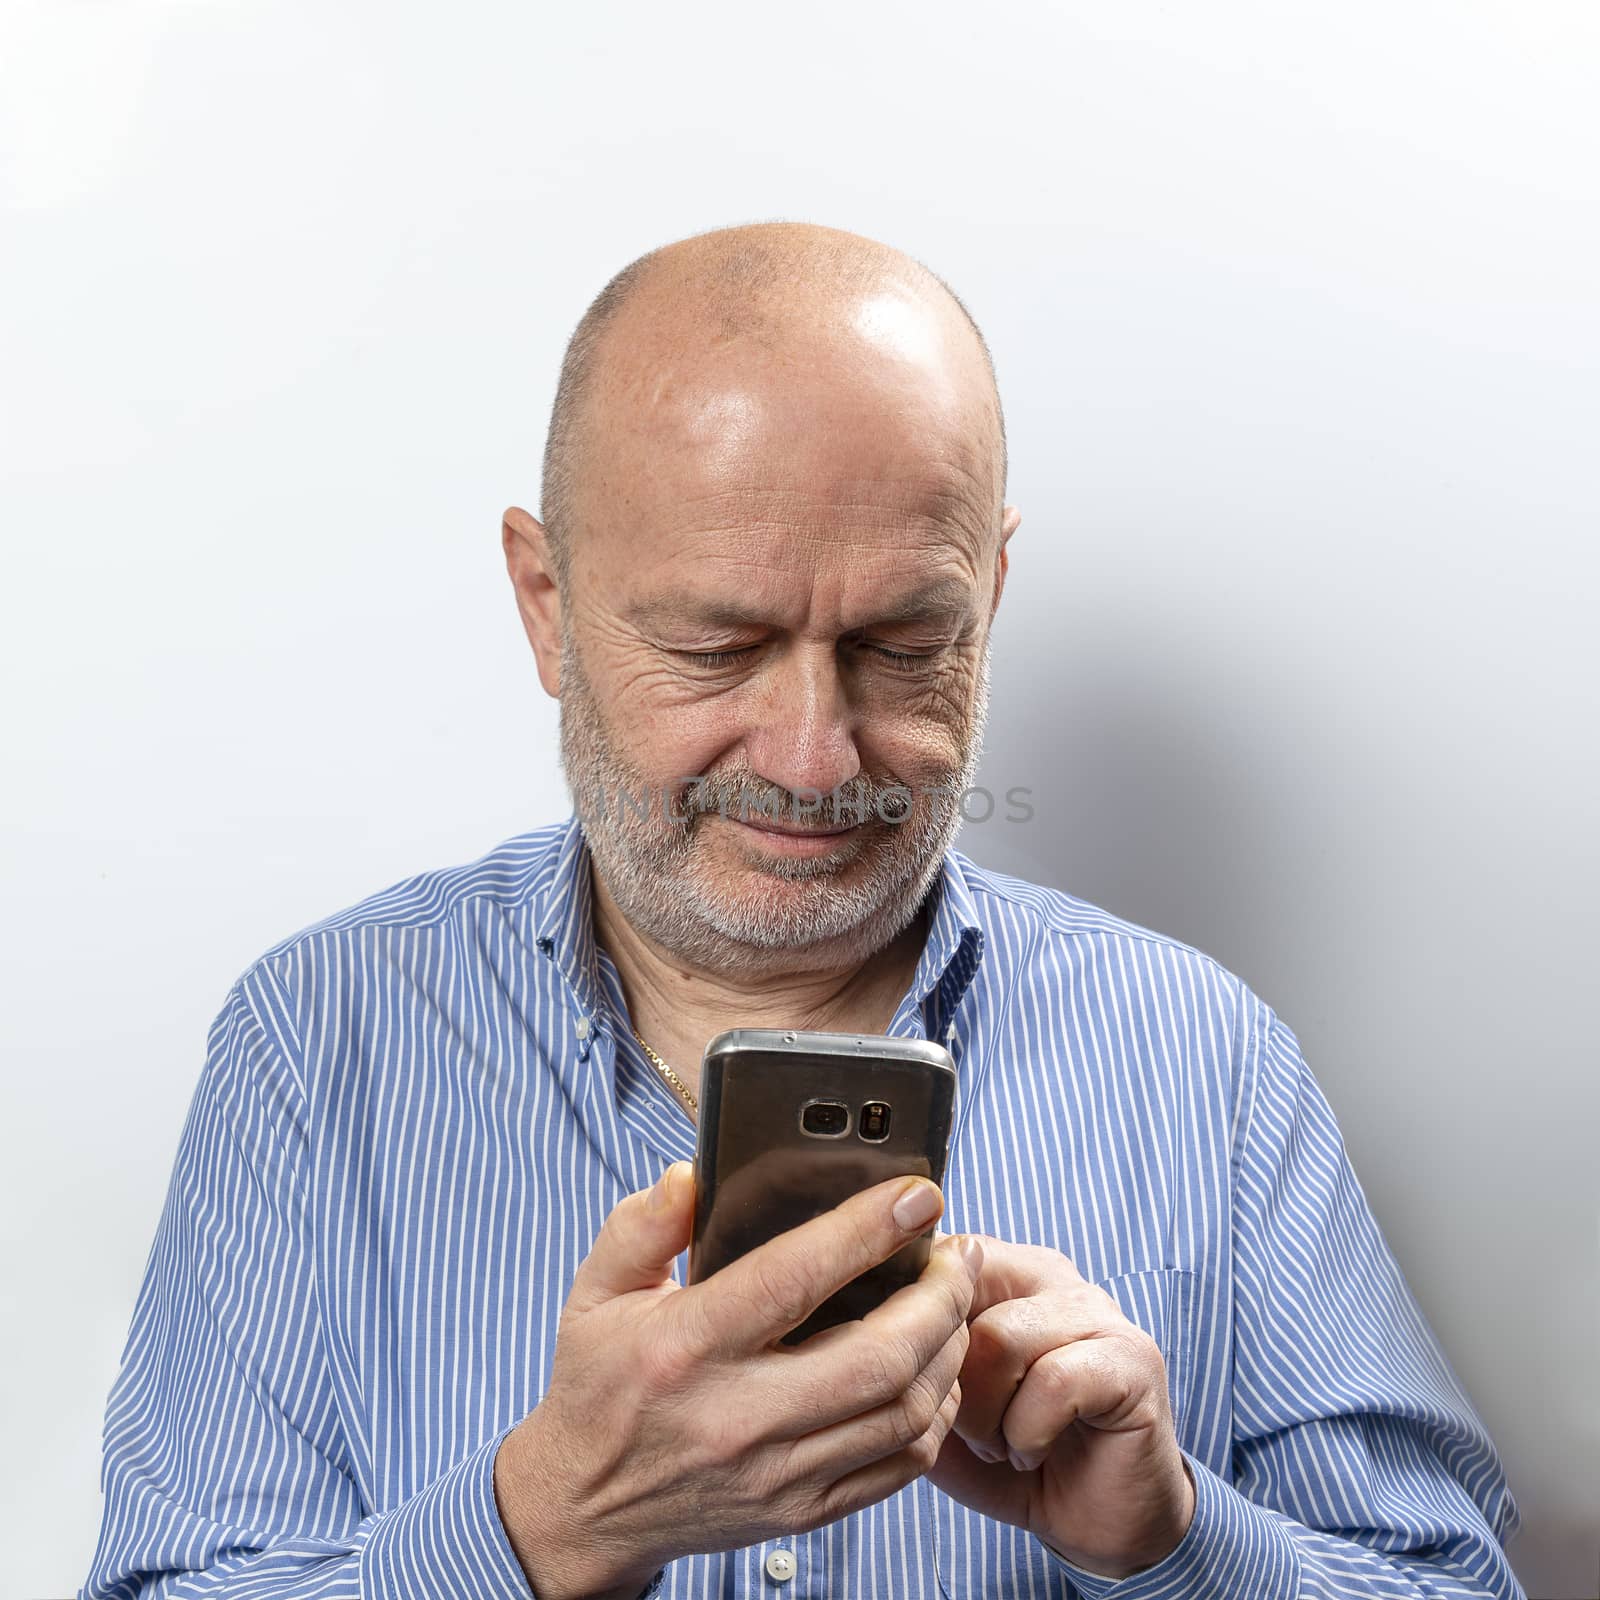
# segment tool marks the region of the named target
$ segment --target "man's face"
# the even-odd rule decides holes
[[[977,769],[987,690],[988,626],[999,584],[998,492],[984,416],[936,343],[905,352],[858,338],[775,354],[731,349],[686,360],[666,348],[644,363],[649,388],[619,395],[600,464],[585,484],[583,533],[562,609],[561,756],[599,874],[630,923],[685,959],[720,972],[772,970],[775,952],[841,965],[864,959],[910,924],[960,823],[959,796]]]

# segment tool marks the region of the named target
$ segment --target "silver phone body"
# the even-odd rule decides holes
[[[948,1051],[931,1041],[884,1036],[790,1030],[734,1029],[712,1038],[703,1059],[696,1160],[696,1203],[688,1281],[696,1284],[756,1246],[833,1208],[852,1194],[896,1175],[921,1175],[943,1185],[957,1074]],[[931,1250],[933,1226],[833,1295],[781,1339],[792,1345],[827,1327],[862,1316],[922,1272]],[[841,1133],[805,1131],[837,1118],[837,1104],[849,1111],[848,1127]],[[875,1132],[881,1118],[873,1105],[891,1108],[882,1138],[863,1138],[863,1127]]]

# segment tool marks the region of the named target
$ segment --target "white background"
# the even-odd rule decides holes
[[[778,216],[827,222],[900,245],[951,279],[992,340],[1007,412],[1020,529],[999,624],[986,782],[1035,788],[1036,822],[968,827],[962,848],[1200,946],[1240,973],[1297,1031],[1400,1263],[1500,1447],[1527,1525],[1512,1554],[1533,1596],[1594,1596],[1600,1586],[1600,1198],[1597,1194],[1596,859],[1596,10],[1581,4],[1146,4],[472,5],[6,0],[0,32],[0,523],[5,535],[4,1080],[3,1589],[66,1596],[83,1581],[97,1527],[100,1426],[210,1022],[233,978],[278,938],[393,881],[564,815],[551,705],[539,690],[498,550],[502,507],[537,504],[539,454],[562,346],[591,294],[634,254],[701,228]]]

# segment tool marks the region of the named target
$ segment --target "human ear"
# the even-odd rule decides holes
[[[523,626],[535,655],[537,668],[542,687],[552,698],[559,698],[561,643],[561,597],[547,531],[537,519],[520,507],[512,506],[503,513],[502,540],[508,572],[514,589]]]
[[[991,602],[990,621],[998,607],[1003,589],[1009,562],[1007,546],[1010,538],[1020,524],[1021,518],[1020,510],[1015,505],[1006,505],[1003,510],[998,549],[996,557],[994,587]]]

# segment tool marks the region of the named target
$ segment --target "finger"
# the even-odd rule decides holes
[[[754,1353],[796,1327],[832,1294],[927,1231],[942,1211],[942,1194],[929,1179],[901,1177],[865,1189],[826,1212],[759,1245],[684,1292],[697,1298],[684,1307],[699,1318],[703,1336],[713,1349]]]
[[[1001,1302],[1087,1285],[1071,1259],[1052,1248],[997,1239],[984,1235],[986,1251],[985,1270],[974,1297],[973,1314],[974,1318]]]
[[[957,1236],[939,1242],[917,1282],[901,1288],[863,1318],[822,1331],[796,1346],[775,1351],[773,1370],[784,1399],[772,1411],[784,1421],[771,1437],[798,1438],[900,1400],[958,1332],[965,1352],[967,1316],[976,1276],[981,1267],[981,1248],[976,1241]]]
[[[788,1457],[797,1476],[825,1485],[856,1470],[899,1452],[927,1432],[957,1384],[966,1349],[966,1332],[964,1323],[951,1334],[929,1362],[893,1400],[814,1431],[794,1441]]]
[[[650,1288],[669,1280],[677,1257],[688,1245],[694,1206],[694,1174],[690,1161],[672,1162],[654,1187],[626,1195],[608,1214],[594,1244],[576,1272],[567,1302],[584,1308],[628,1292]]]
[[[887,1498],[930,1470],[937,1461],[941,1447],[953,1424],[960,1402],[961,1388],[956,1382],[945,1398],[928,1429],[920,1436],[894,1453],[845,1474],[823,1496],[824,1511],[818,1524],[834,1521],[854,1511]]]
[[[1024,1472],[1037,1468],[1063,1432],[1079,1420],[1114,1423],[1136,1409],[1145,1396],[1149,1376],[1120,1352],[1115,1341],[1090,1337],[1057,1347],[1033,1362],[1002,1420],[1002,1430],[1011,1465]]]
[[[1053,1293],[1000,1302],[972,1318],[969,1327],[971,1339],[963,1380],[963,1402],[955,1430],[981,1460],[992,1462],[1006,1459],[1007,1447],[1001,1423],[1028,1371],[1047,1351],[1102,1330],[1103,1310],[1092,1297],[1067,1293]],[[992,1253],[986,1252],[985,1278]]]

